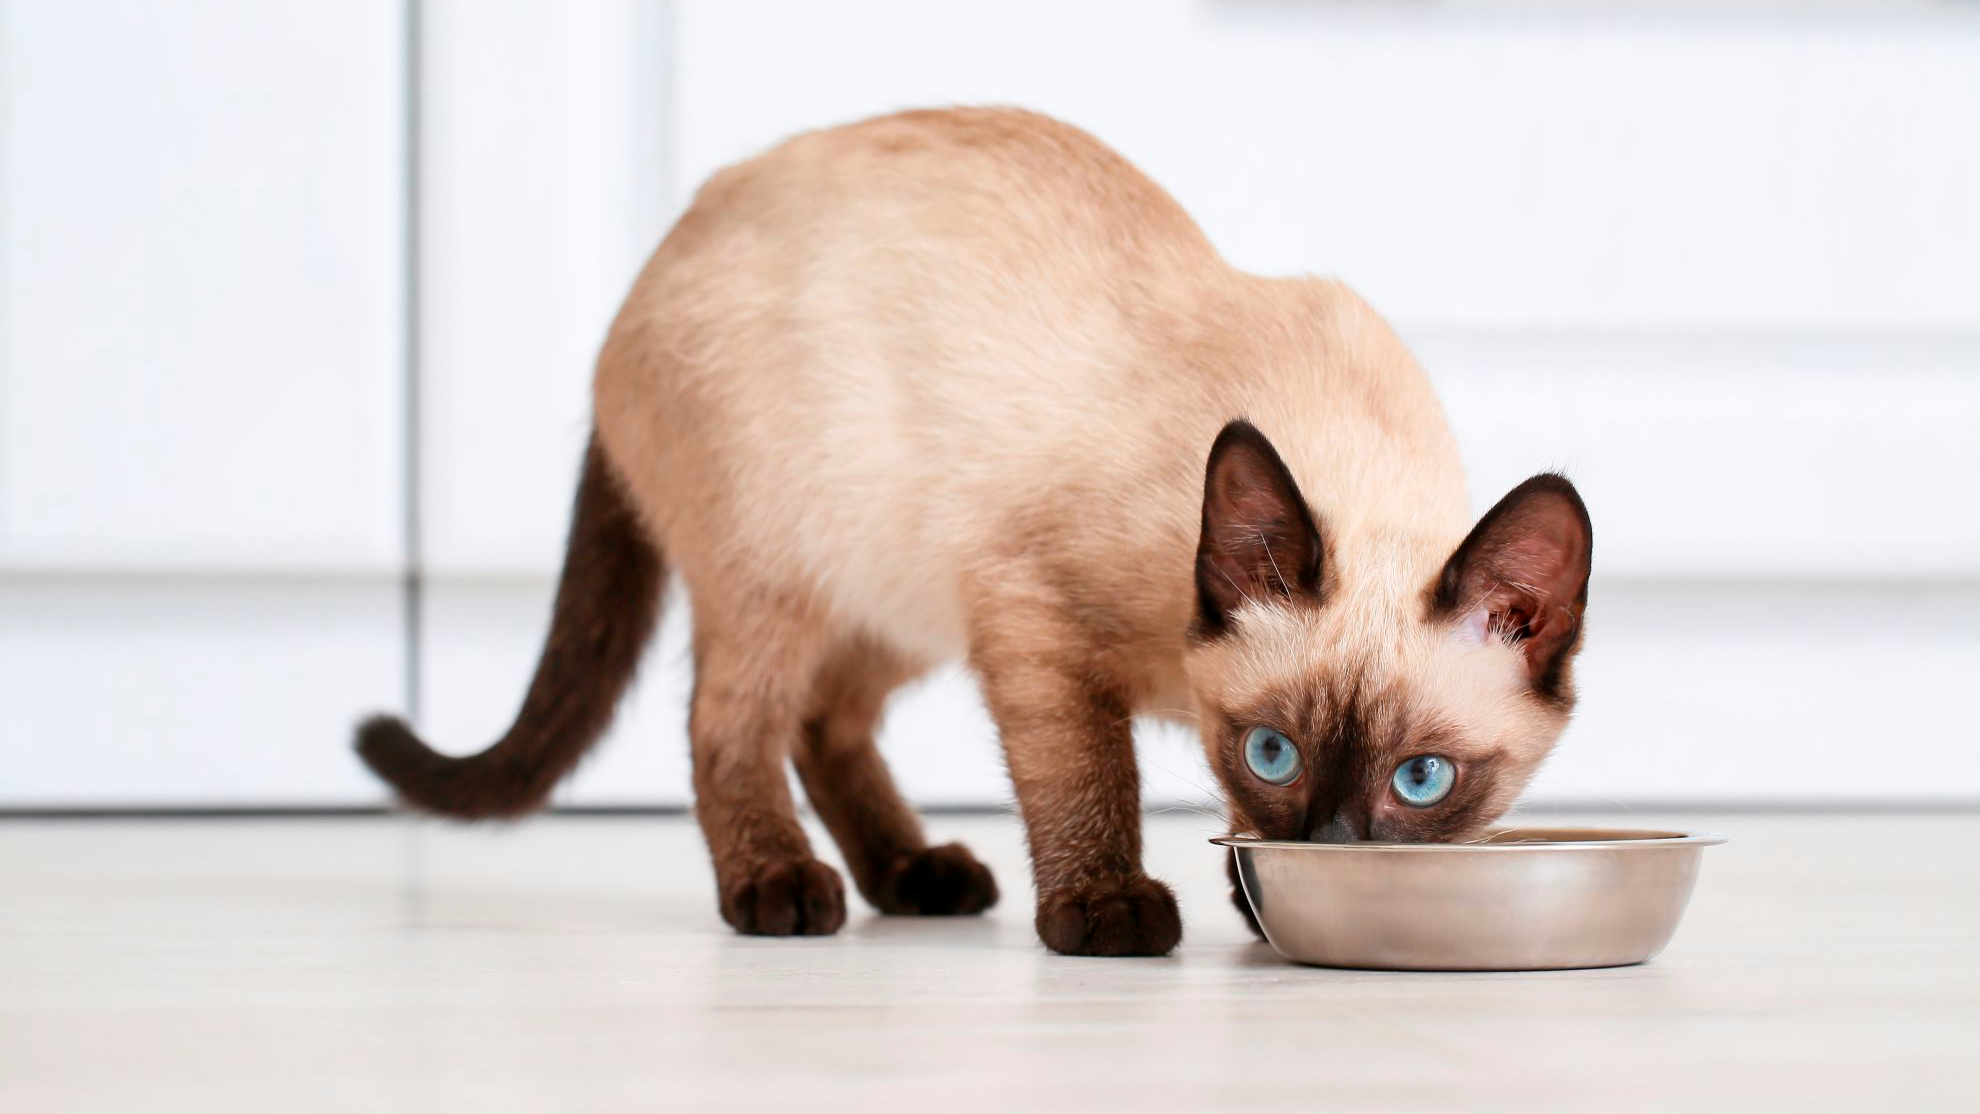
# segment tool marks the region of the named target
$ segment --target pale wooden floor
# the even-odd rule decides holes
[[[935,818],[934,835],[966,839],[997,867],[1007,900],[988,920],[916,921],[858,915],[836,939],[739,940],[718,923],[697,834],[684,819],[546,819],[505,830],[469,830],[403,820],[0,822],[0,1111],[197,1111],[1219,1109],[1980,1109],[1980,817],[1704,817],[1735,842],[1711,851],[1689,920],[1663,958],[1645,967],[1582,973],[1483,975],[1349,973],[1287,967],[1249,939],[1226,903],[1210,819],[1174,813],[1150,821],[1150,861],[1182,894],[1188,936],[1168,960],[1079,960],[1046,955],[1033,941],[1016,824],[1001,818]],[[1687,823],[1686,817],[1633,815],[1609,823]]]

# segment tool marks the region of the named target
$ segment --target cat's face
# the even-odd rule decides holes
[[[1199,609],[1187,666],[1210,762],[1229,799],[1233,830],[1284,840],[1456,841],[1475,837],[1511,805],[1564,727],[1573,703],[1571,667],[1584,615],[1592,533],[1583,503],[1566,479],[1543,474],[1519,486],[1487,514],[1454,553],[1429,553],[1405,538],[1330,539],[1268,441],[1247,423],[1232,423],[1210,453],[1197,569]]]

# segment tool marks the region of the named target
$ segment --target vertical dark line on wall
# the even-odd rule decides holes
[[[9,386],[11,374],[8,357],[11,350],[10,337],[12,322],[10,295],[7,281],[9,268],[0,265],[0,425],[5,424],[9,409]],[[9,135],[6,125],[10,118],[10,104],[6,94],[8,90],[5,82],[0,82],[0,196],[5,194],[9,181],[8,144]],[[8,58],[10,5],[0,1],[0,59]],[[8,206],[0,203],[0,246],[9,243]],[[4,509],[0,507],[0,541],[8,536],[8,524]],[[6,478],[6,456],[0,453],[0,482]]]
[[[402,589],[404,613],[405,705],[408,718],[417,724],[421,711],[423,644],[423,552],[421,542],[421,245],[421,44],[422,0],[405,0],[403,40],[403,237],[402,241],[403,425],[403,522],[405,562]]]

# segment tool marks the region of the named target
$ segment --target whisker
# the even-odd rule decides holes
[[[1196,789],[1217,805],[1228,809],[1228,803],[1221,789],[1217,787],[1205,786],[1194,777],[1150,758],[1149,764]],[[1186,807],[1203,810],[1193,802],[1175,802],[1172,807]],[[1225,817],[1204,811],[1205,816],[1213,816],[1221,821]]]
[[[1153,810],[1150,815],[1160,815],[1176,812],[1189,812],[1216,822],[1220,829],[1227,826],[1227,818],[1222,814],[1191,803],[1178,801]]]

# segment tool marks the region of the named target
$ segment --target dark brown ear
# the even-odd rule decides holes
[[[1433,610],[1444,618],[1482,622],[1485,634],[1515,641],[1524,655],[1535,689],[1546,696],[1558,696],[1563,670],[1577,643],[1585,610],[1592,553],[1592,525],[1583,501],[1567,478],[1551,473],[1534,476],[1516,487],[1487,512],[1445,565],[1433,595]]]
[[[1247,599],[1289,598],[1298,595],[1318,596],[1322,581],[1322,540],[1312,514],[1285,465],[1266,437],[1248,422],[1238,420],[1223,427],[1208,456],[1196,572],[1200,630],[1208,636],[1223,632],[1230,616]]]

